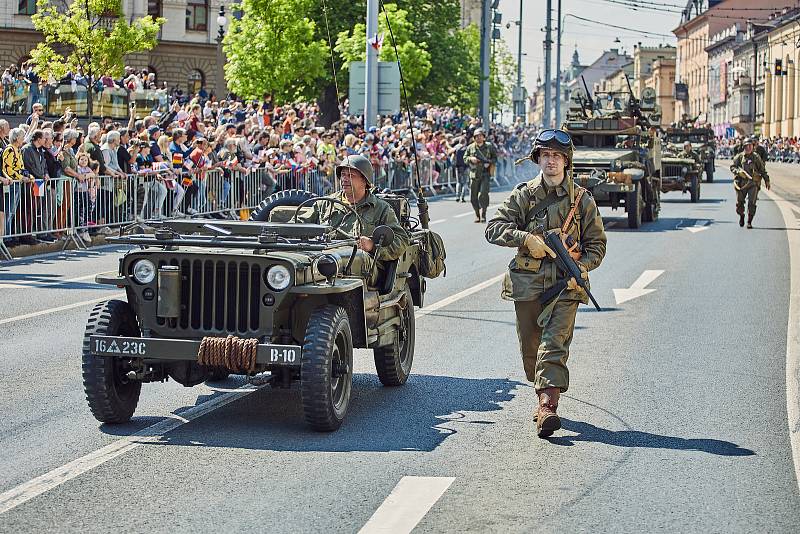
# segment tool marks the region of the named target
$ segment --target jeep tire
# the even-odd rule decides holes
[[[353,360],[353,344],[351,330],[347,313],[341,306],[329,304],[318,308],[312,312],[307,324],[303,347],[300,378],[301,400],[306,421],[315,431],[333,431],[338,429],[343,421],[349,405],[352,388]]]
[[[90,350],[90,336],[97,335],[139,337],[140,333],[136,318],[129,304],[119,300],[111,300],[96,305],[90,314],[84,336],[82,356],[82,372],[84,387],[88,404],[93,416],[99,421],[105,423],[124,423],[130,420],[137,406],[141,388],[141,381],[127,379],[126,373],[131,370],[123,358],[93,355]]]
[[[691,177],[690,193],[691,203],[697,203],[699,199],[700,195],[700,174],[694,173]]]
[[[714,160],[710,160],[705,163],[705,175],[706,177],[705,181],[709,183],[713,182],[714,178]]]
[[[415,342],[415,318],[414,307],[410,291],[407,287],[404,291],[404,298],[400,301],[405,303],[405,307],[401,309],[400,314],[401,322],[397,330],[395,341],[390,345],[373,349],[376,368],[379,380],[385,386],[399,386],[405,384],[410,374],[413,362]]]
[[[643,200],[642,182],[636,182],[634,191],[627,193],[626,202],[626,208],[628,220],[628,227],[632,229],[636,229],[640,228],[642,222]]]
[[[298,206],[303,202],[311,198],[317,197],[316,195],[308,191],[296,189],[291,189],[277,192],[264,199],[252,212],[249,219],[251,221],[268,222],[270,214],[273,208],[281,206]]]

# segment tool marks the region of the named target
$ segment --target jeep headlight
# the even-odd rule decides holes
[[[266,276],[266,284],[272,289],[276,291],[281,291],[287,288],[291,282],[291,276],[289,271],[284,265],[275,265],[268,269]]]
[[[155,279],[156,273],[155,265],[149,260],[143,259],[136,262],[133,267],[133,276],[136,281],[141,284],[149,284]]]
[[[685,174],[688,172],[688,167],[684,166],[681,169],[682,173]]]

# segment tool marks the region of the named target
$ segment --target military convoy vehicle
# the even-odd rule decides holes
[[[573,178],[576,183],[588,189],[599,206],[609,206],[615,210],[621,207],[625,209],[629,228],[639,228],[643,222],[656,221],[660,211],[661,178],[660,173],[660,143],[647,133],[648,127],[660,123],[660,111],[655,103],[655,92],[651,89],[645,89],[641,102],[630,92],[597,92],[592,98],[585,89],[578,88],[572,91],[565,127],[572,137],[575,148],[573,163]]]
[[[669,143],[663,148],[662,156],[661,187],[662,194],[678,190],[682,193],[690,193],[690,201],[695,204],[700,198],[701,186],[701,177],[704,170],[702,164],[693,158],[681,157],[682,145],[676,145]]]
[[[699,128],[688,127],[684,128],[667,128],[664,136],[666,143],[677,146],[682,147],[687,140],[692,144],[693,149],[700,159],[701,174],[705,172],[706,182],[713,182],[715,167],[715,161],[716,147],[714,131],[706,128]]]
[[[150,228],[136,227],[109,241],[136,246],[121,258],[117,276],[97,276],[97,282],[124,288],[127,299],[99,303],[90,314],[84,337],[82,361],[85,392],[92,414],[103,423],[121,423],[130,420],[136,408],[142,384],[172,379],[187,387],[233,374],[254,375],[276,387],[288,387],[298,381],[305,420],[315,431],[335,431],[345,418],[351,396],[354,348],[372,348],[378,377],[385,386],[402,386],[411,374],[415,343],[415,307],[423,306],[427,277],[435,277],[424,253],[441,241],[432,232],[418,228],[405,197],[392,194],[378,195],[391,204],[402,226],[410,233],[411,244],[397,261],[379,263],[357,247],[357,237],[328,225],[295,223],[296,217],[312,203],[335,201],[298,190],[274,194],[257,209],[250,221],[175,220],[151,223]],[[391,227],[378,226],[372,236],[377,247],[386,246],[395,238]]]

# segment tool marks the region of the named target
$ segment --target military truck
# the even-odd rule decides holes
[[[82,362],[85,392],[92,414],[103,423],[128,422],[136,408],[142,384],[172,379],[187,387],[225,378],[230,374],[254,376],[276,387],[287,388],[298,381],[305,420],[316,431],[331,431],[340,428],[351,399],[354,348],[371,348],[379,379],[386,387],[403,385],[411,373],[415,343],[415,307],[423,306],[427,276],[435,276],[424,263],[432,232],[421,229],[410,215],[408,199],[398,194],[378,195],[391,204],[402,226],[409,232],[411,243],[399,260],[381,263],[357,247],[357,237],[329,225],[295,223],[297,215],[314,203],[336,201],[301,191],[279,192],[264,201],[248,222],[191,219],[151,222],[150,227],[136,226],[110,241],[137,247],[121,257],[117,276],[97,276],[97,282],[125,289],[126,299],[100,303],[92,310],[84,335]],[[377,247],[386,246],[395,239],[391,228],[379,225],[372,236]]]
[[[695,128],[691,127],[679,128],[668,128],[665,133],[665,141],[669,144],[683,147],[684,142],[688,141],[692,144],[693,150],[697,153],[700,158],[701,176],[704,171],[706,182],[713,182],[714,177],[716,146],[714,131],[706,128]]]
[[[599,206],[609,206],[615,210],[623,207],[627,213],[628,227],[636,229],[643,223],[657,220],[660,210],[661,179],[660,174],[660,143],[647,133],[648,128],[660,122],[660,112],[655,103],[655,92],[648,88],[644,91],[641,103],[630,92],[597,92],[592,97],[583,89],[578,88],[572,91],[565,127],[572,137],[575,148],[573,163],[573,178],[576,183],[588,189]]]
[[[679,191],[683,193],[690,193],[690,199],[693,204],[699,201],[701,189],[701,177],[704,170],[702,164],[693,158],[680,157],[683,146],[667,143],[663,148],[661,164],[662,168],[661,175],[661,190],[663,194],[673,191]]]

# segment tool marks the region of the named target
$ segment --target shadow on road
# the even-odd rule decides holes
[[[577,432],[577,436],[562,436],[554,437],[547,439],[553,444],[565,446],[572,446],[576,442],[593,442],[622,447],[635,448],[650,448],[693,451],[697,451],[724,456],[748,456],[755,455],[754,451],[739,446],[733,443],[721,440],[711,439],[688,439],[679,437],[667,436],[632,430],[613,431],[584,422],[574,421],[562,418],[562,428],[571,432]]]
[[[719,204],[725,202],[725,198],[701,198],[695,203],[691,203],[688,193],[681,197],[677,196],[673,198],[664,198],[662,195],[661,202],[663,204],[692,204],[696,205],[709,204]]]
[[[631,229],[627,227],[627,218],[611,217],[603,217],[603,220],[606,225],[605,232],[640,233],[654,233],[663,232],[682,231],[687,227],[692,227],[697,223],[701,221],[705,222],[711,220],[708,218],[693,218],[689,217],[671,218],[660,218],[655,222],[647,223],[643,223],[639,229]],[[607,225],[613,221],[615,223],[610,226]]]
[[[288,390],[264,388],[214,411],[163,436],[158,445],[200,446],[282,451],[321,451],[334,452],[357,451],[432,451],[448,437],[456,433],[458,424],[494,424],[483,414],[503,409],[499,404],[512,400],[518,387],[528,387],[523,383],[507,379],[472,379],[442,376],[412,375],[405,386],[394,388],[382,387],[374,374],[356,374],[354,378],[353,395],[346,421],[336,433],[317,433],[306,427],[303,417],[299,387]],[[141,429],[135,418],[129,425]]]

